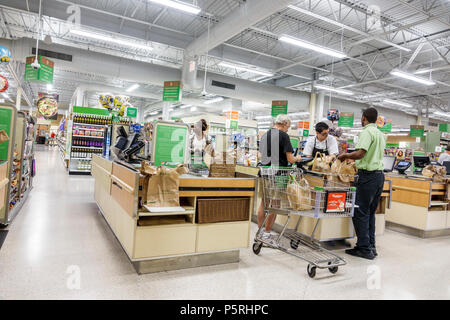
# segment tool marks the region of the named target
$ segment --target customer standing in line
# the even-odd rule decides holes
[[[356,166],[358,170],[358,180],[356,184],[356,203],[357,207],[354,213],[353,222],[357,237],[357,242],[355,248],[346,250],[347,254],[372,260],[377,254],[375,243],[375,213],[380,200],[384,184],[385,177],[383,172],[384,168],[383,157],[386,141],[384,135],[377,127],[376,122],[378,115],[378,111],[374,108],[369,108],[363,111],[362,120],[363,129],[359,137],[358,143],[355,147],[356,151],[339,155],[338,159],[342,161],[349,159],[356,160]]]
[[[293,156],[294,151],[290,141],[289,135],[287,133],[291,125],[291,119],[286,115],[282,114],[277,116],[273,128],[268,131],[261,137],[260,144],[261,162],[262,166],[287,167],[291,164],[301,161],[301,156]],[[269,240],[271,235],[271,231],[276,218],[276,214],[271,214],[267,219],[263,236],[264,239]],[[258,210],[258,227],[261,227],[265,219],[264,204],[262,200]],[[262,198],[262,190],[263,188],[261,178],[258,188],[259,190],[260,198]]]

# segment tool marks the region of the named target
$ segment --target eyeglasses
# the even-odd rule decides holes
[[[320,135],[324,137],[327,137],[329,134],[329,132],[319,132]]]

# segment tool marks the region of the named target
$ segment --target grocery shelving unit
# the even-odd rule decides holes
[[[18,111],[13,107],[1,106],[0,110],[5,116],[2,115],[2,121],[10,120],[7,126],[7,131],[10,138],[1,156],[7,159],[0,159],[8,162],[7,167],[7,178],[9,179],[8,186],[2,195],[4,202],[3,208],[0,211],[0,224],[6,225],[10,223],[17,214],[27,198],[33,186],[34,166],[34,160],[35,120],[31,119],[26,113]]]

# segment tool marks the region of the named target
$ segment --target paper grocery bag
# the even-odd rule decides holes
[[[179,196],[179,176],[188,172],[187,167],[180,165],[174,168],[164,167],[146,167],[145,172],[151,176],[148,182],[147,195],[147,205],[151,207],[180,207]]]
[[[9,140],[9,137],[5,130],[0,130],[0,143],[1,143],[5,142]]]

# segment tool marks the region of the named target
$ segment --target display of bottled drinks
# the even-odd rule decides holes
[[[131,123],[131,121],[129,119],[121,117],[118,117],[117,120],[114,121],[114,123],[122,125],[130,125]]]
[[[98,148],[102,148],[103,146],[103,142],[101,141],[93,141],[88,139],[80,138],[74,138],[72,142],[73,147],[74,146],[91,147]]]
[[[74,114],[73,117],[73,122],[76,123],[90,124],[99,125],[103,125],[112,124],[112,118],[109,116],[99,115],[79,114]]]
[[[91,166],[90,161],[86,161],[82,160],[83,161],[79,161],[77,165],[77,169],[80,170],[86,171],[91,169]]]
[[[102,154],[103,150],[95,150],[82,148],[78,148],[74,147],[73,149],[72,147],[71,158],[82,158],[91,159],[93,154]]]

